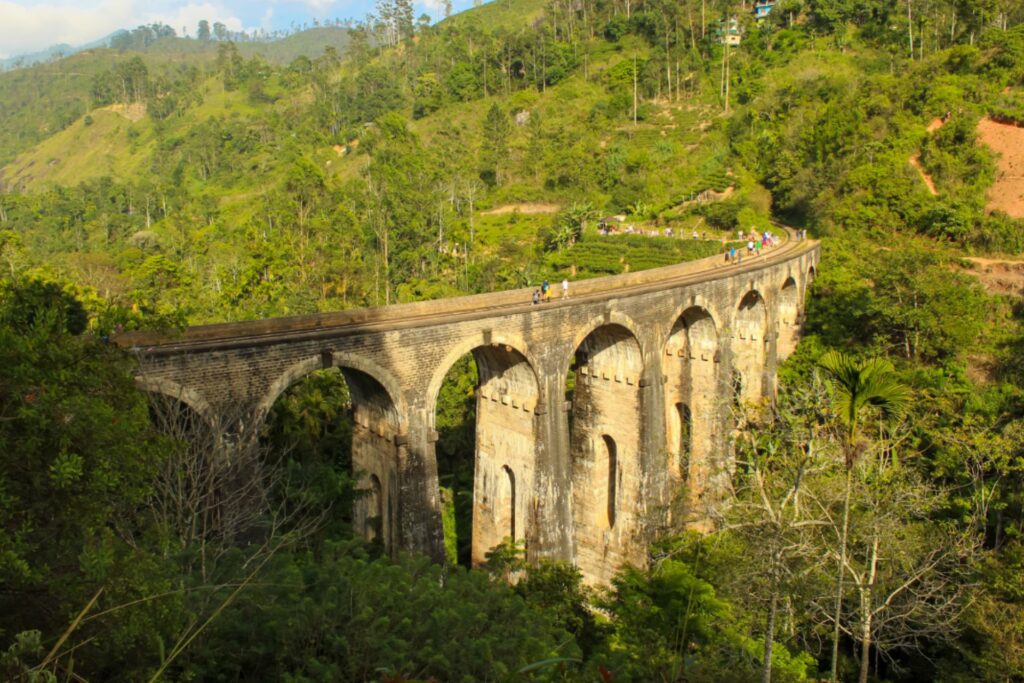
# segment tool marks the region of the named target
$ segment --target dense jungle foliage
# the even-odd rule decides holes
[[[404,4],[381,2],[378,16],[350,29],[342,45],[280,62],[225,40],[190,41],[167,35],[0,75],[0,678],[15,680],[425,680],[746,681],[750,680],[1007,681],[1024,678],[1024,367],[1020,296],[987,292],[967,268],[966,255],[1014,255],[1024,250],[1024,221],[985,208],[998,161],[976,138],[982,117],[1024,124],[1024,9],[1015,0],[781,0],[760,24],[749,3],[685,0],[496,1],[436,23],[413,21]],[[222,431],[173,401],[149,399],[132,388],[132,361],[107,341],[119,331],[387,304],[636,270],[721,252],[738,230],[767,229],[773,219],[803,227],[822,240],[822,266],[808,296],[804,340],[780,372],[779,400],[742,410],[731,499],[707,535],[666,528],[644,568],[624,568],[608,588],[587,587],[575,569],[556,563],[525,566],[520,546],[498,546],[485,568],[465,569],[473,460],[475,366],[467,356],[450,371],[436,408],[449,566],[414,557],[389,558],[353,536],[350,399],[341,373],[316,373],[285,392],[258,437],[226,441]],[[736,15],[743,42],[732,49],[718,39]],[[599,218],[645,234],[601,235]]]

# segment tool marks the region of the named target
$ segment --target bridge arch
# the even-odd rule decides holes
[[[361,372],[376,382],[388,395],[394,410],[395,428],[404,427],[407,413],[403,395],[398,382],[390,372],[373,361],[358,355],[344,352],[329,352],[329,363],[325,365],[325,354],[320,354],[305,358],[291,365],[272,383],[257,405],[256,412],[259,419],[263,420],[274,404],[287,389],[311,373],[328,367],[347,368]]]
[[[703,306],[692,304],[677,315],[664,348],[663,370],[665,374],[666,435],[670,481],[687,483],[686,501],[693,509],[707,484],[718,431],[718,405],[721,361],[719,328],[711,312]]]
[[[498,333],[488,338],[483,335],[475,336],[462,340],[451,348],[437,365],[432,375],[427,389],[428,411],[432,421],[436,411],[437,401],[441,386],[451,369],[459,359],[470,353],[474,353],[474,359],[477,360],[477,351],[488,347],[509,349],[523,358],[532,374],[533,385],[540,385],[536,369],[540,366],[522,336],[505,333]],[[523,375],[518,379],[528,381],[527,376]]]
[[[448,442],[446,435],[435,442],[434,455],[437,462],[439,484],[449,484],[449,491],[438,491],[438,499],[453,507],[456,520],[456,558],[451,558],[452,539],[447,539],[449,558],[474,565],[482,564],[490,550],[507,538],[526,542],[528,552],[533,535],[530,512],[534,504],[533,489],[540,440],[537,414],[542,391],[536,365],[522,339],[509,335],[482,334],[464,340],[452,347],[435,370],[428,388],[428,415],[435,427],[446,378],[459,366],[458,372],[476,372],[476,383],[471,401],[473,422],[472,455],[466,446]]]
[[[195,390],[164,378],[148,377],[144,375],[135,376],[135,386],[145,392],[165,396],[179,401],[190,408],[208,424],[212,425],[215,419],[215,413],[207,401]]]
[[[271,385],[256,408],[256,417],[261,422],[266,420],[275,404],[287,390],[315,372],[335,370],[341,374],[348,389],[352,423],[351,460],[352,471],[359,476],[352,515],[353,528],[368,540],[380,542],[387,551],[395,551],[398,539],[398,495],[400,472],[400,436],[404,431],[406,418],[399,386],[389,372],[374,362],[353,354],[326,351],[320,354],[302,359],[289,366]]]
[[[769,328],[769,316],[766,301],[759,289],[751,288],[742,295],[734,314],[733,367],[742,379],[741,399],[747,401],[757,401],[763,397],[765,388],[763,377],[765,373],[767,357],[766,339]]]
[[[579,327],[566,356],[561,360],[560,367],[569,367],[576,359],[576,354],[584,343],[594,332],[604,328],[621,328],[637,342],[637,350],[641,364],[645,366],[647,359],[644,353],[640,326],[630,317],[618,311],[610,311],[602,315],[594,317],[587,321],[583,326]]]

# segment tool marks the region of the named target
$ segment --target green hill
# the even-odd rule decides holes
[[[982,115],[1014,76],[1015,32],[987,34],[984,47],[954,44],[894,68],[885,47],[865,33],[839,51],[809,9],[804,26],[791,27],[781,15],[765,25],[743,18],[744,43],[728,53],[715,38],[716,16],[702,25],[670,8],[641,7],[628,19],[613,9],[578,11],[528,0],[489,3],[429,27],[395,25],[395,32],[320,28],[269,45],[216,43],[162,37],[140,53],[97,50],[0,79],[13,95],[8,133],[27,127],[29,112],[62,111],[66,119],[38,127],[31,148],[11,133],[2,177],[27,257],[59,265],[86,283],[167,311],[187,301],[182,314],[196,321],[327,309],[530,284],[543,274],[605,272],[614,268],[593,227],[600,216],[622,213],[642,230],[707,231],[711,240],[768,225],[773,212],[823,227],[866,221],[874,231],[895,220],[911,233],[936,234],[980,246],[1008,239],[1015,224],[982,211],[992,163],[956,139],[922,146],[923,124],[960,102],[965,119]],[[922,162],[939,172],[940,197],[930,197],[906,161],[920,147]],[[80,206],[72,225],[47,219],[45,205],[55,195]],[[635,256],[636,263],[661,263],[653,253]],[[971,81],[964,66],[993,76]],[[31,72],[42,85],[25,98]],[[531,204],[551,207],[542,214],[516,208]]]

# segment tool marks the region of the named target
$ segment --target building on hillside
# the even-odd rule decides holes
[[[742,31],[740,27],[738,19],[732,16],[728,21],[721,24],[718,30],[718,38],[721,43],[731,46],[737,46],[741,44],[742,36]]]
[[[776,3],[775,0],[756,0],[754,7],[754,16],[757,21],[761,21],[770,15]]]

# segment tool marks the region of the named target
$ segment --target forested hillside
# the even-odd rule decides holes
[[[0,548],[0,675],[16,680],[767,680],[1008,681],[1024,677],[1024,499],[1024,408],[1021,313],[1024,194],[1017,171],[978,137],[995,126],[1009,141],[1024,124],[1024,7],[1012,0],[783,0],[758,22],[751,3],[643,0],[499,0],[438,22],[414,21],[406,4],[382,2],[371,22],[265,46],[166,37],[0,74]],[[624,272],[722,252],[738,230],[768,230],[773,220],[805,228],[822,241],[822,267],[809,294],[803,342],[781,371],[778,402],[738,407],[732,496],[707,535],[665,528],[646,568],[625,568],[608,588],[585,587],[577,570],[554,562],[526,568],[516,544],[495,548],[487,568],[463,569],[472,497],[475,369],[469,357],[455,366],[441,392],[437,417],[449,568],[415,557],[393,560],[352,536],[349,392],[339,372],[316,373],[277,401],[267,429],[242,453],[175,405],[153,404],[131,388],[131,363],[106,342],[113,332],[388,304]],[[985,278],[994,263],[1012,275]],[[209,492],[239,489],[225,502]]]

